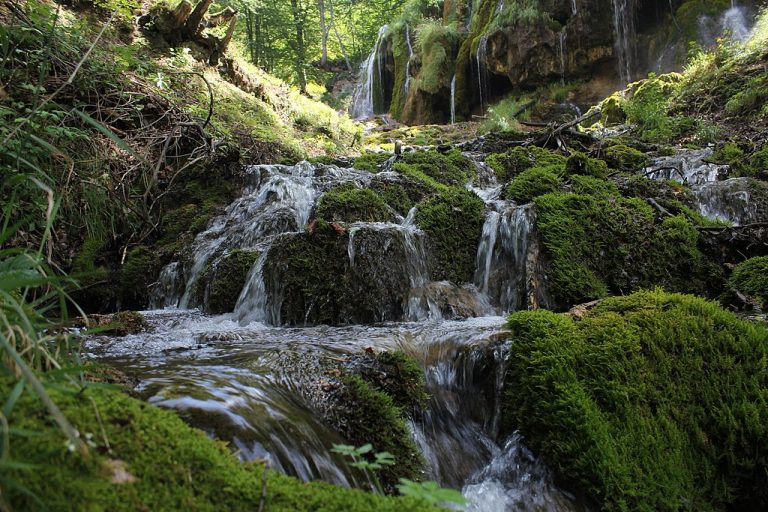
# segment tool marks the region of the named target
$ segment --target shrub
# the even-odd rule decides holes
[[[768,503],[768,446],[763,441],[768,433],[768,408],[764,399],[767,389],[768,329],[740,319],[711,302],[690,296],[647,291],[605,300],[578,321],[546,311],[518,312],[510,316],[507,323],[512,340],[503,403],[503,422],[506,430],[520,429],[534,450],[540,453],[556,473],[595,500],[598,509],[619,511],[692,510],[763,510]]]

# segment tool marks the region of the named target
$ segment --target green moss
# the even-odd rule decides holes
[[[60,385],[48,391],[80,433],[94,442],[87,459],[69,452],[61,432],[49,419],[44,406],[30,393],[24,394],[14,408],[9,420],[16,427],[36,434],[31,436],[14,436],[12,455],[35,466],[29,469],[14,469],[3,475],[22,483],[33,495],[28,495],[12,487],[4,488],[4,499],[16,510],[40,510],[43,504],[48,510],[81,511],[188,510],[192,511],[237,510],[256,510],[261,500],[263,466],[256,463],[242,464],[220,443],[187,426],[171,411],[163,410],[103,387],[89,387],[82,391]],[[295,479],[268,471],[266,483],[265,508],[272,511],[351,510],[424,510],[425,506],[409,499],[388,498],[320,483],[302,483]],[[121,483],[112,480],[120,477],[120,467],[131,477]],[[7,380],[2,382],[3,396],[10,392],[11,385]]]
[[[603,100],[599,105],[601,112],[600,116],[601,124],[606,127],[622,124],[626,121],[627,116],[624,110],[624,100],[620,93],[615,93]]]
[[[233,311],[241,290],[245,285],[250,270],[261,253],[254,251],[236,249],[219,260],[209,263],[195,283],[200,291],[198,299],[208,313],[219,314]]]
[[[728,283],[730,287],[764,303],[768,302],[768,256],[760,256],[751,258],[737,265],[734,269]]]
[[[625,293],[643,287],[662,285],[674,290],[703,292],[708,280],[713,286],[722,276],[718,276],[701,254],[697,246],[698,233],[688,220],[680,216],[667,219],[660,225],[654,225],[654,212],[644,201],[632,198],[597,197],[570,193],[552,193],[535,198],[539,233],[550,263],[551,280],[550,291],[557,305],[564,307],[605,296],[608,292]]]
[[[150,326],[142,314],[135,311],[122,311],[111,315],[95,315],[89,316],[89,328],[96,329],[101,333],[117,336],[122,336],[139,333],[150,329]]]
[[[385,392],[377,390],[358,375],[348,375],[341,378],[343,385],[339,399],[340,403],[349,405],[349,409],[344,412],[344,423],[342,427],[342,433],[351,444],[358,446],[368,443],[373,445],[373,452],[389,452],[395,457],[396,465],[386,466],[376,472],[383,487],[391,492],[398,482],[399,478],[407,478],[413,480],[421,480],[425,466],[425,462],[418,449],[407,426],[403,412],[394,402],[392,397]]]
[[[567,158],[565,169],[567,175],[576,175],[591,176],[597,178],[604,178],[608,173],[608,168],[606,162],[588,157],[586,154],[579,152],[575,152]]]
[[[768,144],[764,144],[764,145],[760,150],[753,153],[750,159],[750,163],[755,173],[768,172]]]
[[[730,165],[729,177],[751,177],[757,174],[761,170],[751,165],[751,160],[740,146],[734,142],[727,142],[718,146],[711,158],[712,161],[721,164]]]
[[[160,263],[156,255],[149,247],[139,246],[128,252],[124,265],[120,270],[119,278],[120,288],[120,296],[122,300],[122,307],[128,309],[144,309],[149,301],[149,287],[154,281],[160,270]]]
[[[481,234],[484,221],[484,202],[474,194],[464,189],[455,188],[447,190],[441,194],[430,198],[418,205],[416,222],[427,234],[431,257],[431,277],[435,280],[447,280],[459,283],[471,281],[474,271],[475,257]]]
[[[590,176],[575,175],[570,177],[571,185],[571,191],[576,194],[595,196],[601,198],[619,197],[621,195],[616,185],[612,182],[600,179]]]
[[[353,163],[353,168],[360,170],[365,170],[374,173],[379,172],[381,165],[385,163],[392,155],[388,153],[365,153],[355,159]]]
[[[518,312],[507,319],[512,339],[503,405],[503,420],[506,430],[520,429],[534,450],[541,454],[558,476],[593,499],[598,509],[619,511],[694,510],[763,510],[768,503],[768,447],[763,441],[768,433],[767,383],[768,329],[740,319],[711,302],[688,296],[649,291],[605,300],[578,321],[546,311]]]
[[[670,102],[679,87],[681,76],[675,73],[671,73],[657,76],[651,72],[648,78],[632,84],[634,91],[633,96],[624,102],[623,108],[629,122],[637,124],[637,131],[642,140],[649,142],[662,142],[667,143],[693,131],[697,130],[697,122],[692,118],[682,115],[671,113]]]
[[[359,188],[351,182],[336,187],[327,192],[320,198],[315,214],[315,218],[330,222],[347,222],[362,221],[366,222],[389,221],[394,219],[393,213],[382,198],[374,191],[370,189]]]
[[[505,190],[505,196],[519,204],[529,203],[537,196],[545,194],[559,190],[562,185],[562,179],[556,167],[550,166],[545,167],[534,167],[523,172],[511,181]]]
[[[564,171],[566,163],[565,157],[542,148],[533,146],[529,147],[521,147],[517,146],[504,153],[494,153],[486,157],[486,163],[495,170],[500,182],[506,182],[526,170],[535,166],[540,167],[557,167]]]
[[[428,184],[437,190],[442,189],[441,185],[448,186],[463,186],[469,181],[476,176],[476,171],[471,161],[456,151],[446,154],[439,153],[434,151],[421,151],[419,152],[407,153],[401,156],[395,165],[395,170],[407,176],[415,178]]]
[[[425,405],[429,397],[426,389],[423,370],[415,359],[401,350],[386,351],[373,355],[368,355],[369,363],[363,365],[360,371],[362,378],[368,383],[391,397],[397,406],[410,413],[415,413]]]
[[[455,53],[454,49],[459,41],[459,34],[454,25],[444,25],[438,20],[426,20],[416,28],[416,48],[422,64],[417,77],[413,82],[418,89],[430,94],[438,94],[442,89],[449,88],[455,64],[453,58]]]
[[[605,149],[603,157],[610,167],[623,171],[632,173],[640,171],[648,165],[648,157],[643,153],[633,148],[623,144],[612,145]]]

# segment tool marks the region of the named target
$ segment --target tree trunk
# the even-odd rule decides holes
[[[198,38],[200,33],[202,30],[201,24],[205,15],[210,7],[213,0],[201,0],[195,7],[185,23],[186,30],[190,38],[194,40]]]
[[[352,71],[352,66],[349,59],[344,45],[335,22],[333,7],[333,0],[328,0],[329,4],[329,16],[330,24],[333,26],[335,34],[338,40],[339,45],[347,67],[350,72]],[[320,0],[321,3],[323,0]]]
[[[303,20],[299,11],[298,0],[291,0],[291,5],[296,31],[296,66],[301,94],[305,94],[307,89],[306,66],[306,52],[304,40]]]
[[[325,11],[324,0],[318,0],[318,5],[319,17],[321,33],[321,48],[322,46],[321,66],[323,66],[327,63],[328,57],[327,45],[328,41],[328,31],[325,20]],[[331,17],[332,20],[332,14]]]

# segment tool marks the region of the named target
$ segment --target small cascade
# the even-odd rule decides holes
[[[498,0],[494,13],[494,16],[500,14],[503,10],[505,6],[505,0]]]
[[[558,33],[558,47],[559,55],[560,71],[559,69],[561,84],[565,84],[566,64],[566,33],[565,28]]]
[[[450,91],[451,89],[450,98],[450,108],[451,124],[455,124],[456,120],[456,107],[455,103],[456,83],[456,74],[454,74],[451,80]]]
[[[486,215],[486,219],[476,258],[475,285],[482,292],[488,295],[492,303],[498,304],[504,312],[527,308],[529,294],[538,292],[534,288],[537,255],[533,249],[531,241],[535,212],[532,204],[520,206],[504,201],[494,201],[489,204],[491,208]]]
[[[411,41],[409,25],[406,24],[405,30],[407,49],[408,47],[408,57],[406,61],[405,74],[404,91],[406,96],[408,95],[410,88],[411,77],[410,72],[410,68],[411,60],[413,56],[413,49]]]
[[[760,209],[759,202],[750,200],[755,181],[749,178],[735,178],[725,179],[729,171],[729,166],[710,163],[706,160],[714,154],[711,148],[697,150],[684,150],[675,155],[655,159],[650,167],[642,171],[652,179],[663,180],[673,180],[690,186],[699,212],[708,219],[726,222],[736,225],[768,221],[768,213]]]
[[[355,119],[365,119],[370,118],[377,114],[384,96],[383,87],[383,70],[384,64],[382,56],[382,43],[389,27],[385,25],[379,29],[377,40],[370,55],[361,65],[358,81],[352,103],[351,116]]]
[[[227,207],[224,214],[212,220],[206,230],[197,235],[193,243],[189,257],[181,262],[173,262],[163,269],[158,284],[153,291],[152,304],[157,307],[173,307],[187,308],[199,305],[195,294],[197,281],[208,265],[225,256],[233,249],[266,250],[276,235],[288,232],[297,232],[304,229],[316,200],[322,193],[340,183],[351,182],[363,185],[371,179],[369,173],[330,166],[313,166],[305,161],[293,166],[271,165],[250,166],[245,171],[250,182],[243,195]]]
[[[577,6],[577,0],[571,0],[571,9],[572,15],[576,15],[578,13]]]
[[[487,58],[487,51],[488,35],[483,35],[479,40],[476,56],[476,60],[478,83],[479,104],[481,112],[484,112],[485,108],[489,101],[488,94],[488,81]]]
[[[728,34],[733,41],[742,42],[746,41],[749,37],[751,33],[751,27],[748,21],[748,17],[747,10],[743,7],[737,6],[732,2],[731,7],[722,14],[720,22],[721,30],[722,35]]]
[[[635,62],[635,26],[634,19],[636,8],[636,0],[612,0],[613,4],[614,24],[614,29],[615,39],[614,43],[619,75],[622,84],[628,84],[632,79]]]

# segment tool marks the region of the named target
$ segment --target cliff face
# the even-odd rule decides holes
[[[727,1],[705,2],[701,0],[676,1],[650,0],[641,3],[635,0],[446,0],[439,11],[431,12],[427,7],[415,16],[413,8],[390,25],[378,50],[381,67],[371,79],[379,91],[376,96],[384,99],[373,110],[377,113],[389,112],[406,124],[445,123],[469,118],[474,114],[482,114],[490,103],[513,90],[531,90],[555,82],[578,82],[576,100],[583,103],[593,102],[613,90],[652,71],[663,72],[681,68],[691,41],[707,47],[727,31],[740,38],[756,10],[749,0],[735,7]],[[440,21],[425,21],[431,16],[440,16]]]

